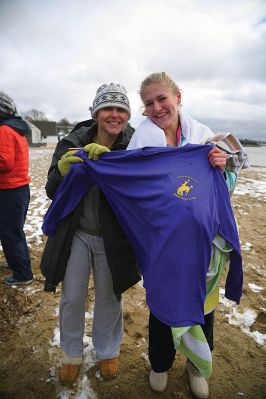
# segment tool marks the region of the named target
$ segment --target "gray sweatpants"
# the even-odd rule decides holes
[[[122,305],[117,299],[113,291],[111,274],[107,262],[102,237],[89,235],[79,231],[74,236],[65,275],[62,286],[62,293],[59,311],[60,333],[60,343],[63,350],[67,355],[74,356],[81,356],[83,352],[83,339],[85,324],[85,307],[88,294],[88,286],[91,269],[93,269],[95,297],[92,337],[93,346],[96,352],[96,356],[98,360],[111,358],[119,356],[120,344],[122,337],[123,326],[122,311]]]

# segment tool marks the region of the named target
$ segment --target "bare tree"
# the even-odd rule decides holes
[[[48,121],[48,119],[44,112],[40,111],[36,109],[33,109],[25,113],[25,118],[30,121],[32,122],[35,121]]]
[[[57,125],[62,126],[71,126],[72,124],[67,118],[64,118],[60,119],[57,123]]]

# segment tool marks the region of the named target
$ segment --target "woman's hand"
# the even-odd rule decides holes
[[[211,166],[213,167],[217,167],[219,168],[224,172],[226,164],[227,154],[223,151],[216,147],[214,147],[208,154],[208,158]]]
[[[78,151],[76,150],[71,150],[73,151],[68,151],[68,152],[64,154],[58,162],[58,168],[62,176],[64,176],[69,172],[70,168],[73,163],[82,162],[84,162],[84,160],[77,156],[74,156],[74,154]]]
[[[92,143],[90,144],[89,144],[84,147],[84,151],[88,153],[88,158],[95,161],[98,160],[103,153],[111,151],[106,147],[96,143]]]

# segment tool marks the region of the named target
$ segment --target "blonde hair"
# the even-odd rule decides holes
[[[171,89],[174,94],[180,93],[181,95],[181,90],[176,83],[172,80],[170,76],[169,76],[164,72],[159,72],[157,73],[153,73],[148,76],[142,81],[139,92],[141,98],[143,99],[143,94],[145,87],[153,83],[160,83],[164,84],[170,89]]]

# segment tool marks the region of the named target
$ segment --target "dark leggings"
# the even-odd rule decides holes
[[[158,320],[152,313],[150,313],[149,324],[149,358],[151,365],[152,369],[156,372],[162,372],[166,371],[171,368],[175,358],[176,351],[174,347],[173,339],[172,335],[171,328]],[[208,343],[211,350],[213,350],[213,335],[214,315],[214,311],[204,316],[205,324],[201,325],[203,331]]]

